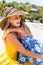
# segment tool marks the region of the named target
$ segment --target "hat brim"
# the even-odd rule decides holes
[[[16,10],[18,11],[13,12],[13,14],[9,15],[8,13],[7,17],[9,17],[15,15],[24,15],[28,14],[28,13],[21,10]]]
[[[16,15],[25,15],[29,13],[26,12],[17,10],[17,12],[16,10],[13,14],[9,15],[8,14],[5,18],[4,17],[0,23],[0,26],[2,30],[3,30],[7,23],[7,21],[8,17]]]
[[[2,20],[0,23],[0,27],[3,31],[7,23],[7,18],[9,17],[7,17],[3,19]]]

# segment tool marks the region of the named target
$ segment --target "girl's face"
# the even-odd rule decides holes
[[[17,27],[19,27],[20,26],[21,16],[10,16],[12,17],[8,18],[9,23],[14,26]]]

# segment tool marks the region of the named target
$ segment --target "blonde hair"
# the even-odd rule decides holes
[[[28,34],[29,34],[33,37],[31,32],[27,25],[25,24],[26,20],[25,22],[25,16],[21,16],[21,25],[23,25],[23,26]],[[7,23],[4,29],[5,30],[10,27],[10,23],[7,22]],[[8,21],[9,16],[7,19]]]
[[[10,27],[10,22],[9,24],[8,19],[11,17],[8,17],[6,21],[7,22],[4,28],[5,31],[8,27]],[[23,22],[25,22],[25,16],[21,16],[21,24],[24,25]]]

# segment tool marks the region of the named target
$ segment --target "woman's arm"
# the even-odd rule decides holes
[[[14,33],[9,33],[6,38],[6,43],[11,43],[14,47],[15,49],[16,47],[17,51],[26,56],[35,58],[39,58],[43,60],[43,56],[38,54],[36,54],[32,52],[26,50],[23,46],[18,40]]]

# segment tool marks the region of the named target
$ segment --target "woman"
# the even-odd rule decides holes
[[[14,58],[14,60],[17,60],[18,58],[17,57],[18,56],[18,52],[24,55],[29,57],[32,57],[32,58],[40,58],[41,60],[43,60],[43,55],[35,54],[35,53],[31,52],[30,51],[26,50],[22,44],[21,41],[20,42],[18,38],[19,38],[19,36],[24,37],[28,35],[31,35],[31,34],[29,30],[27,30],[26,26],[25,26],[25,24],[24,24],[25,20],[23,19],[23,15],[25,15],[27,13],[23,11],[18,11],[18,10],[16,10],[15,11],[13,10],[13,12],[9,12],[6,18],[1,21],[5,23],[1,23],[1,25],[2,25],[1,28],[3,29],[4,28],[5,32],[6,33],[6,31],[9,31],[9,33],[6,35],[4,40],[5,40],[6,46],[10,46],[7,48],[7,51],[11,52],[9,54],[11,56],[11,58]],[[14,31],[13,32],[11,32],[11,29],[13,30],[14,29]],[[6,26],[2,24],[6,24]],[[2,26],[4,26],[3,28]],[[11,51],[9,51],[11,49]],[[31,63],[30,65],[32,65]],[[33,65],[35,65],[34,63]],[[11,11],[12,11],[12,8]],[[26,65],[27,65],[27,62]],[[11,47],[13,47],[11,48]],[[12,49],[14,49],[12,50]],[[12,52],[12,51],[14,51]],[[25,65],[25,63],[24,64]],[[26,28],[26,29],[25,29]],[[10,30],[9,29],[10,29]],[[10,47],[10,48],[9,48]],[[29,64],[28,64],[29,65]]]

